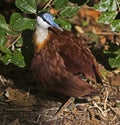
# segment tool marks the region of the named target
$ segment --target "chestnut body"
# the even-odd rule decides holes
[[[86,82],[82,80],[79,76],[79,74],[83,74],[86,78],[91,80],[95,82],[101,82],[101,77],[99,72],[98,65],[94,57],[88,47],[86,43],[75,35],[72,32],[63,30],[63,31],[53,27],[49,27],[48,32],[48,34],[45,40],[44,39],[44,44],[40,45],[39,44],[35,44],[35,55],[33,59],[31,67],[33,74],[33,76],[38,83],[50,91],[54,91],[68,96],[75,96],[73,97],[83,96],[95,91],[93,87],[92,87]]]

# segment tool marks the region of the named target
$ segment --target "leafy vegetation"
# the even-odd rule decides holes
[[[101,0],[100,2],[94,5],[94,8],[99,11],[101,12],[99,19],[98,17],[98,22],[101,23],[106,24],[110,24],[111,30],[114,32],[120,32],[120,19],[117,19],[118,13],[119,15],[120,7],[120,1],[118,0]],[[112,68],[116,68],[119,67],[120,69],[120,45],[112,44],[110,44],[110,46],[108,50],[103,52],[109,56],[109,57],[108,61],[110,65]]]
[[[61,0],[63,1],[57,0],[45,0],[43,6],[42,5],[38,7],[38,1],[32,0],[15,0],[15,3],[16,7],[20,9],[21,11],[27,15],[31,15],[30,16],[24,17],[19,13],[15,12],[10,16],[10,20],[7,24],[4,15],[0,15],[0,59],[4,64],[9,65],[7,64],[12,63],[15,65],[19,67],[24,67],[27,65],[25,61],[25,59],[23,55],[22,48],[24,43],[26,38],[25,39],[24,31],[33,31],[35,28],[35,19],[29,18],[27,17],[34,17],[38,14],[37,13],[46,11],[47,12],[51,12],[55,17],[55,21],[63,28],[67,30],[71,30],[71,24],[68,19],[74,16],[82,5],[85,3],[89,5],[90,1],[92,0],[86,0],[81,2],[77,2],[73,0]],[[101,12],[100,16],[98,19],[98,23],[110,24],[111,30],[114,32],[120,32],[120,19],[116,18],[119,13],[119,7],[120,1],[118,0],[102,0],[96,4],[93,4],[95,9]],[[109,63],[112,68],[120,67],[120,46],[119,46],[115,44],[114,47],[117,48],[115,51],[111,49],[111,47],[106,51],[105,52],[109,57]],[[32,39],[30,42],[32,43]]]
[[[110,43],[109,46],[110,46],[108,50],[103,52],[105,53],[104,54],[108,57],[109,57],[108,61],[110,65],[112,68],[116,68],[116,67],[120,68],[120,45],[115,45],[117,44]]]

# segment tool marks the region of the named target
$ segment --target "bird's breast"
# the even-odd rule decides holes
[[[32,70],[33,76],[38,83],[49,90],[64,94],[65,95],[78,97],[79,96],[83,96],[90,93],[94,91],[94,89],[85,81],[80,77],[78,77],[79,74],[84,76],[88,79],[93,81],[96,82],[96,81],[101,82],[101,76],[98,67],[98,65],[94,57],[90,51],[86,43],[70,32],[66,31],[62,31],[52,28],[51,29],[48,33],[44,39],[43,38],[41,34],[42,30],[40,28],[39,32],[35,32],[34,38],[35,48],[35,56],[32,62],[31,68]],[[42,41],[40,37],[42,37]]]
[[[41,41],[41,39],[38,39],[41,37],[40,34],[35,33],[34,36],[33,41],[34,39],[34,47],[35,53],[39,53],[40,50],[45,47],[48,42],[49,40],[50,42],[51,34],[52,33],[48,33],[46,37],[44,37],[46,38]]]

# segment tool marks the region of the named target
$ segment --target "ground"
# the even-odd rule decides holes
[[[100,71],[102,75],[102,79],[103,83],[101,84],[95,83],[91,85],[96,88],[96,92],[92,95],[89,95],[84,97],[74,98],[76,99],[66,97],[55,93],[50,93],[40,88],[32,78],[30,67],[24,68],[19,68],[12,65],[5,66],[4,64],[0,63],[0,125],[120,125],[120,69],[110,69],[109,65],[103,55],[102,51],[103,47],[107,49],[107,41],[119,42],[119,34],[117,35],[117,39],[114,40],[114,34],[110,30],[109,26],[99,24],[95,21],[99,14],[99,13],[85,6],[80,10],[79,14],[70,20],[73,22],[73,31],[80,37],[86,40],[91,50],[95,56],[99,64]]]

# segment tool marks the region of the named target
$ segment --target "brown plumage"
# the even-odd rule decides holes
[[[79,74],[83,74],[86,78],[91,80],[95,82],[101,82],[101,76],[98,67],[98,65],[94,57],[88,47],[86,43],[81,39],[76,36],[76,35],[69,31],[62,31],[56,28],[52,27],[49,28],[48,36],[44,43],[44,46],[41,47],[41,45],[35,44],[35,55],[32,62],[31,69],[32,67],[33,76],[39,84],[50,91],[54,91],[69,96],[73,96],[77,97],[79,96],[83,96],[95,91],[93,87],[92,87],[86,82],[82,80],[79,76]]]
[[[77,97],[79,96],[83,96],[95,91],[93,87],[92,87],[80,77],[80,74],[84,75],[84,77],[91,80],[95,82],[101,82],[101,77],[98,69],[98,65],[94,57],[88,47],[86,43],[71,32],[61,29],[53,20],[53,16],[48,13],[42,13],[37,16],[37,23],[36,30],[34,36],[35,55],[33,59],[31,67],[33,74],[33,76],[39,84],[50,91],[54,91],[69,96],[73,96]]]

